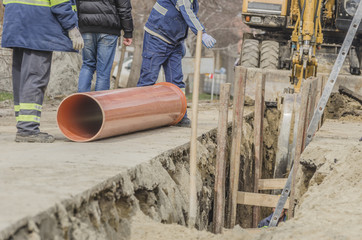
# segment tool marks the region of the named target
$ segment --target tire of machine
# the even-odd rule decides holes
[[[276,69],[278,68],[279,56],[279,43],[275,41],[263,41],[261,45],[260,62],[260,68],[263,69]]]
[[[258,68],[259,66],[259,58],[260,60],[259,51],[259,41],[254,39],[245,39],[243,44],[240,59],[241,66],[254,68]]]

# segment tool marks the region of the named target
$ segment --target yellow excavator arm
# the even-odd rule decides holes
[[[323,37],[321,19],[321,12],[322,0],[293,0],[291,6],[291,19],[295,21],[295,26],[292,35],[292,71],[291,80],[294,85],[294,91],[299,93],[302,80],[312,76],[316,76],[318,64],[316,57],[316,51],[323,42]],[[326,3],[330,6],[334,6],[335,0],[330,0]],[[329,14],[332,19],[331,12],[325,12],[324,16]],[[332,11],[332,7],[325,9]]]

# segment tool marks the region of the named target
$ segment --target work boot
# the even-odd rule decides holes
[[[191,121],[190,119],[186,117],[187,118],[184,118],[174,126],[181,127],[185,127],[190,128],[191,126]]]
[[[53,136],[46,133],[38,132],[40,133],[34,134],[25,134],[17,133],[16,135],[15,142],[22,142],[39,143],[52,143],[56,140],[55,139]]]

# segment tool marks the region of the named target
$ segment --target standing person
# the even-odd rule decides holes
[[[183,81],[183,77],[181,61],[183,56],[183,42],[187,37],[189,27],[195,35],[199,31],[203,31],[202,40],[203,44],[208,48],[212,48],[216,42],[214,38],[207,34],[204,27],[197,18],[197,14],[199,7],[197,0],[157,0],[152,10],[145,26],[145,30],[142,55],[143,59],[140,76],[137,86],[146,86],[155,84],[157,79],[162,65],[165,73],[166,81],[175,84],[184,91],[185,85]],[[186,113],[183,119],[176,125],[183,127],[191,127],[191,122]]]
[[[79,28],[85,43],[85,47],[82,52],[83,58],[83,64],[79,75],[78,90],[80,92],[87,92],[91,91],[91,84],[95,70],[97,74],[95,89],[96,91],[105,90],[109,90],[110,86],[110,76],[118,39],[123,29],[124,33],[124,38],[123,45],[128,46],[132,44],[133,22],[131,12],[132,9],[130,0],[112,0],[114,1],[95,0],[91,1],[87,0],[77,0],[78,13],[79,19]]]
[[[81,49],[84,44],[77,26],[77,17],[74,11],[75,7],[69,0],[43,0],[39,1],[29,0],[4,0],[5,9],[2,40],[2,47],[12,48],[13,52],[12,75],[15,113],[17,124],[16,142],[40,142],[49,143],[54,142],[55,138],[49,134],[40,132],[39,128],[41,112],[45,90],[48,84],[50,76],[50,71],[53,51],[59,51],[74,52]]]

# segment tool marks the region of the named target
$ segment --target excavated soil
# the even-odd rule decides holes
[[[328,123],[322,132],[325,137],[315,140],[304,152],[301,159],[301,167],[298,173],[298,179],[296,195],[298,202],[294,219],[280,224],[278,228],[270,229],[262,229],[258,232],[251,232],[239,227],[250,227],[248,220],[239,221],[240,225],[231,230],[225,229],[223,234],[215,235],[209,232],[199,231],[176,225],[162,225],[140,214],[136,214],[131,225],[131,239],[155,239],[159,240],[174,239],[201,239],[255,240],[278,239],[313,239],[359,239],[362,231],[362,208],[360,202],[362,198],[362,166],[360,162],[362,158],[362,143],[358,140],[362,135],[361,104],[347,96],[336,93],[332,95],[327,107],[326,118],[338,119],[336,123],[340,131],[351,131],[356,136],[349,136],[345,138],[336,133],[334,125]],[[263,177],[272,174],[273,162],[268,160],[268,156],[275,152],[268,153],[270,149],[275,149],[276,139],[269,136],[269,133],[277,133],[276,125],[267,123],[278,120],[279,115],[266,112],[265,156]],[[249,209],[245,207],[244,212],[246,218],[251,219]],[[245,171],[251,170],[247,168]]]
[[[361,103],[354,99],[348,96],[337,93],[333,93],[330,98],[325,112],[325,118],[330,119],[336,119],[353,121],[362,121],[362,107]]]
[[[155,222],[141,215],[137,214],[131,225],[131,239],[153,239],[162,240],[171,239],[206,239],[250,240],[283,239],[303,239],[307,240],[314,239],[360,239],[362,228],[360,224],[362,220],[362,207],[360,203],[362,196],[362,167],[360,163],[362,154],[362,144],[356,137],[352,139],[318,138],[304,153],[301,160],[302,167],[299,173],[298,192],[298,203],[295,218],[279,225],[278,228],[262,230],[254,235],[238,226],[231,230],[226,230],[222,235],[215,235],[209,232],[202,232],[175,225],[163,225]],[[353,124],[362,137],[362,123],[348,122],[342,122],[348,128]],[[333,137],[333,128],[327,130]]]

